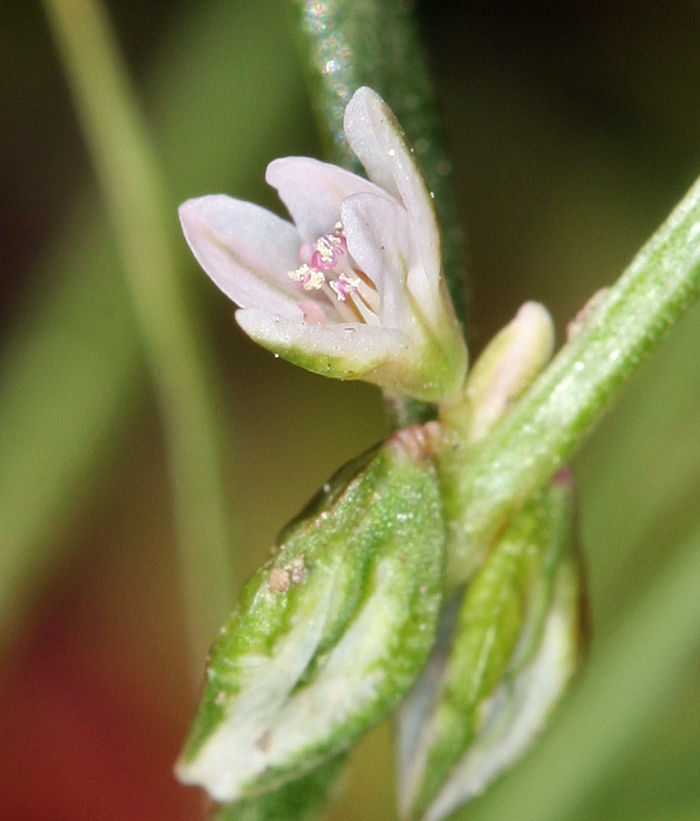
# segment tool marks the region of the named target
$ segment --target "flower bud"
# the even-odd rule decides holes
[[[425,671],[401,709],[399,728],[399,799],[402,818],[438,821],[480,792],[531,745],[569,682],[577,663],[582,633],[581,583],[579,561],[572,546],[570,484],[568,475],[560,475],[517,515],[469,585],[462,599],[447,609],[441,623],[438,642]]]
[[[538,303],[528,302],[523,304],[512,321],[493,338],[474,364],[464,387],[463,404],[451,410],[447,407],[442,415],[443,421],[453,424],[462,432],[464,444],[471,446],[485,438],[493,427],[520,396],[549,361],[554,347],[554,329],[551,317],[546,308]]]
[[[438,483],[431,455],[431,443],[425,428],[404,429],[336,474],[311,504],[282,533],[272,558],[244,586],[239,605],[211,651],[204,693],[176,773],[181,781],[203,786],[216,801],[231,802],[272,789],[300,776],[347,747],[379,720],[408,691],[427,659],[434,638],[440,604],[445,533]]]
[[[490,543],[474,537],[472,523],[465,515],[465,494],[472,490],[463,483],[465,468],[475,451],[532,383],[551,358],[554,345],[554,330],[552,320],[546,308],[536,302],[527,302],[521,306],[513,320],[494,337],[478,358],[468,376],[459,401],[440,408],[440,421],[444,424],[445,444],[437,453],[448,533],[446,569],[446,586],[450,588],[469,580],[483,563],[491,547]]]

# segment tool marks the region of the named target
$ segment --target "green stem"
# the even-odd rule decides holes
[[[637,370],[644,356],[658,344],[666,332],[698,298],[700,290],[700,179],[638,254],[626,271],[584,322],[582,328],[562,350],[513,409],[478,448],[470,452],[459,450],[445,454],[444,467],[448,513],[451,523],[453,548],[447,571],[448,587],[464,581],[462,568],[473,553],[488,545],[517,508],[567,461],[601,417],[626,380]]]
[[[345,142],[343,132],[343,114],[350,97],[359,86],[366,85],[377,91],[392,108],[413,146],[434,197],[442,228],[443,259],[445,274],[458,318],[465,322],[465,267],[462,232],[458,220],[449,178],[450,164],[444,151],[435,94],[415,19],[409,4],[390,0],[288,0],[293,12],[300,50],[303,58],[326,152],[333,162],[356,171],[362,170]],[[426,416],[428,409],[419,403],[403,400],[392,403],[396,425],[407,425]]]
[[[205,377],[208,368],[197,329],[188,310],[183,287],[175,267],[171,234],[164,215],[170,207],[164,192],[144,124],[104,10],[96,0],[45,0],[45,5],[119,245],[124,268],[163,416],[176,520],[176,539],[179,550],[186,617],[193,658],[199,661],[232,603],[232,579],[229,565],[227,516],[223,490],[220,445],[211,386]]]

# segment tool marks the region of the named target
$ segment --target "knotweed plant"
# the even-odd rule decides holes
[[[247,584],[210,654],[202,697],[176,770],[181,780],[204,788],[217,803],[216,821],[310,821],[325,808],[349,751],[369,728],[391,715],[395,726],[398,812],[403,821],[467,817],[560,819],[579,814],[586,792],[616,765],[620,749],[637,745],[639,728],[696,660],[700,529],[681,540],[651,594],[593,660],[570,724],[564,715],[548,765],[531,781],[528,768],[491,793],[491,800],[460,810],[529,749],[571,681],[582,651],[583,612],[581,568],[572,526],[572,483],[566,464],[648,353],[700,297],[700,181],[697,181],[611,287],[595,296],[569,327],[568,340],[552,360],[554,333],[548,311],[531,301],[486,347],[469,371],[460,304],[462,270],[427,69],[409,4],[394,0],[288,0],[327,148],[340,167],[297,156],[275,161],[267,169],[291,220],[222,195],[191,200],[181,207],[181,222],[192,251],[213,280],[237,305],[240,328],[276,355],[319,374],[339,379],[365,379],[382,389],[389,400],[396,430],[387,439],[341,468],[292,522],[282,529],[272,555]],[[10,509],[3,517],[4,617],[8,592],[22,587],[13,568],[45,565],[44,539],[78,467],[93,464],[105,418],[115,418],[130,351],[143,348],[163,419],[187,622],[194,657],[215,630],[204,614],[230,611],[225,492],[218,479],[222,451],[207,383],[207,363],[177,269],[156,153],[99,0],[43,0],[107,208],[136,319],[114,308],[116,291],[91,253],[69,254],[84,263],[79,288],[45,289],[46,317],[63,318],[56,333],[30,333],[18,368],[4,371],[1,450]],[[219,82],[224,73],[210,57],[220,48],[220,65],[230,65],[234,35],[246,30],[239,4],[216,4],[217,12],[236,12],[204,37],[192,26],[212,86],[240,89],[244,83]],[[275,106],[282,108],[283,57],[250,41],[263,85],[275,86]],[[425,179],[393,113],[369,86],[383,89],[419,148]],[[693,437],[691,412],[684,436],[665,437],[679,453]],[[103,347],[89,352],[95,379],[86,378],[85,339]],[[75,334],[75,316],[93,321],[93,334]],[[644,449],[659,429],[657,418],[634,447]],[[254,8],[257,25],[276,3],[242,4]],[[689,494],[685,455],[677,497]],[[191,99],[183,92],[179,117],[191,116]],[[187,152],[188,166],[203,162],[206,151]],[[177,83],[198,73],[178,64]],[[166,128],[168,139],[181,140],[178,129]]]
[[[393,712],[397,725],[398,809],[403,820],[438,821],[481,791],[532,744],[570,681],[580,655],[582,627],[581,573],[572,530],[572,476],[563,469],[515,508],[495,534],[473,536],[461,483],[456,479],[550,359],[553,348],[553,325],[544,307],[528,302],[486,349],[467,376],[467,350],[445,283],[438,221],[430,191],[396,118],[376,92],[362,86],[352,97],[343,116],[346,142],[365,168],[368,179],[314,159],[291,157],[272,161],[265,176],[289,211],[291,223],[253,204],[218,195],[187,201],[179,210],[185,237],[205,272],[238,307],[235,320],[250,337],[279,356],[316,373],[339,379],[364,379],[398,395],[434,404],[434,420],[404,428],[339,470],[294,521],[282,530],[271,558],[246,584],[236,609],[210,653],[204,691],[176,773],[183,782],[203,786],[229,818],[305,818],[320,805],[347,752],[362,734]]]

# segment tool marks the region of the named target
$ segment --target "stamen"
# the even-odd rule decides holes
[[[301,285],[305,291],[320,290],[328,299],[340,321],[365,323],[375,325],[379,324],[380,301],[375,283],[363,272],[353,267],[348,251],[345,233],[341,222],[337,222],[331,231],[319,237],[312,243],[302,243],[299,252],[302,263],[299,268],[288,273],[289,278]],[[299,303],[305,318],[309,322],[324,322],[326,317],[323,309],[314,303]]]
[[[355,298],[355,302],[368,323],[370,320],[366,318],[368,314],[375,318],[378,323],[379,319],[379,311],[380,307],[378,298],[376,298],[376,294],[374,294],[374,299],[370,298],[373,297],[365,291],[359,290]],[[362,306],[367,309],[365,311]]]
[[[371,325],[379,325],[380,323],[378,313],[374,311],[363,296],[361,292],[357,292],[350,301],[355,311],[364,323]]]
[[[311,265],[320,270],[331,270],[337,266],[340,258],[344,256],[347,252],[347,244],[342,226],[339,221],[334,227],[333,232],[325,234],[318,238],[315,245],[316,250],[312,253],[311,260]]]
[[[351,300],[346,302],[338,300],[335,291],[330,288],[328,283],[324,283],[322,287],[322,291],[326,296],[339,316],[341,321],[348,322],[353,322],[362,321],[362,317],[357,312],[354,305]]]
[[[380,311],[380,300],[376,285],[364,272],[354,269],[359,281],[357,289],[358,297],[361,298],[370,311],[378,316]]]
[[[338,299],[344,302],[348,297],[356,292],[361,283],[358,277],[350,277],[342,272],[337,279],[329,283],[330,287],[335,293]]]
[[[304,290],[317,290],[321,288],[325,282],[325,277],[322,271],[305,263],[297,269],[288,273],[289,278],[301,284]]]

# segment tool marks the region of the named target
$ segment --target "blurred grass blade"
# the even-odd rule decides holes
[[[140,382],[141,360],[136,327],[107,225],[93,197],[88,195],[67,222],[64,232],[31,277],[38,287],[27,302],[26,311],[6,337],[0,368],[0,609],[0,647],[10,641],[38,580],[47,576],[55,565],[57,545],[68,533],[78,511],[91,497],[93,483],[115,442],[118,426],[128,420]],[[154,74],[156,137],[168,167],[173,191],[179,196],[201,192],[216,179],[222,188],[228,183],[240,189],[249,185],[250,161],[289,128],[289,122],[303,98],[301,79],[293,69],[294,55],[284,27],[284,19],[275,3],[262,7],[254,0],[219,2],[202,5],[173,37]],[[262,53],[278,55],[265,74],[246,75]],[[228,134],[228,140],[209,138],[213,129]],[[184,242],[175,249],[186,258]],[[205,144],[208,150],[193,150]]]
[[[45,0],[44,4],[69,83],[82,129],[107,205],[155,387],[164,426],[185,612],[193,664],[204,655],[218,624],[230,609],[233,601],[229,551],[231,547],[223,487],[222,440],[215,421],[213,386],[206,379],[207,367],[200,331],[186,300],[182,278],[175,265],[174,239],[167,214],[172,207],[165,193],[145,125],[106,14],[98,0]]]
[[[33,275],[43,288],[35,294],[6,346],[0,366],[0,545],[0,647],[12,638],[36,580],[44,578],[55,563],[54,554],[80,507],[87,502],[92,484],[109,455],[108,442],[127,421],[127,408],[133,403],[142,362],[128,296],[115,264],[116,253],[104,220],[89,200],[83,201],[70,218],[59,241]]]

